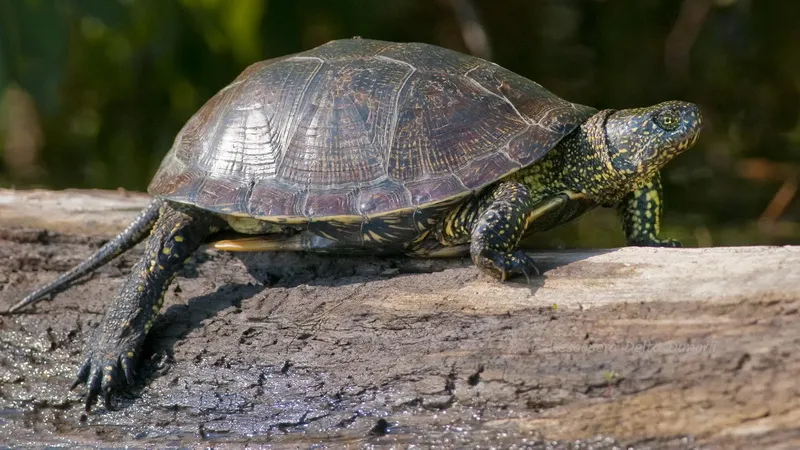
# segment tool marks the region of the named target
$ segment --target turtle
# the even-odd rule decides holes
[[[534,259],[518,246],[524,237],[568,222],[599,206],[618,209],[627,246],[679,247],[677,240],[659,238],[663,204],[661,167],[696,143],[703,123],[699,106],[676,99],[645,107],[602,110],[564,100],[537,83],[492,62],[435,45],[354,38],[335,40],[305,51],[254,63],[207,101],[182,127],[148,187],[153,199],[126,228],[86,260],[10,308],[14,312],[65,289],[72,282],[146,239],[143,256],[131,269],[86,348],[72,388],[85,384],[87,413],[102,394],[108,409],[112,392],[134,383],[136,361],[170,284],[184,264],[202,245],[211,243],[221,250],[392,253],[417,257],[443,257],[468,254],[480,271],[499,280],[540,275]],[[242,238],[214,240],[224,230]]]

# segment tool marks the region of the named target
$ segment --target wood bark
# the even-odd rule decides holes
[[[81,418],[83,390],[68,391],[87,340],[127,272],[141,254],[140,245],[52,299],[20,314],[0,318],[0,441],[13,445],[163,445],[232,447],[263,444],[352,446],[375,445],[458,447],[603,448],[626,445],[636,448],[800,448],[800,314],[800,246],[675,249],[624,248],[531,251],[543,270],[542,277],[501,283],[483,275],[466,259],[431,260],[280,253],[275,254],[229,253],[203,248],[170,288],[162,314],[148,337],[136,387],[115,397],[116,411],[97,410]],[[118,231],[149,201],[147,194],[101,191],[0,191],[0,310],[8,307],[34,288],[83,260]]]

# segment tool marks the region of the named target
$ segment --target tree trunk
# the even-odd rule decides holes
[[[306,447],[315,442],[336,446],[376,445],[507,448],[524,442],[532,448],[604,448],[626,445],[636,448],[800,448],[800,314],[800,247],[762,247],[675,249],[635,248],[532,252],[543,270],[542,277],[501,283],[483,275],[466,259],[430,260],[279,253],[225,253],[205,247],[173,283],[138,367],[138,384],[128,393],[115,396],[116,411],[99,408],[81,420],[83,390],[67,391],[82,358],[83,346],[124,277],[142,252],[138,246],[49,301],[0,321],[0,441],[10,444],[41,446],[49,444],[183,446],[281,443]],[[0,191],[0,310],[84,259],[118,231],[148,202],[147,195],[97,191]]]

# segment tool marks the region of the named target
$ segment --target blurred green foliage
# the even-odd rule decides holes
[[[61,188],[74,187],[144,189],[182,124],[210,97],[252,62],[310,48],[332,39],[356,36],[397,41],[423,41],[483,56],[536,81],[566,99],[600,108],[625,108],[679,98],[701,104],[707,125],[697,146],[670,164],[665,173],[667,196],[666,232],[690,245],[800,243],[800,203],[795,192],[800,169],[800,31],[800,2],[740,0],[113,0],[0,0],[0,186]],[[620,245],[621,233],[612,214],[602,210],[564,230],[544,236],[538,242],[553,245]]]

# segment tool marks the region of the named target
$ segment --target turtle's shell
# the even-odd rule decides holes
[[[407,209],[419,210],[436,203],[458,199],[536,161],[596,110],[563,100],[537,84],[491,62],[427,44],[386,42],[362,39],[333,41],[305,52],[255,63],[208,101],[183,127],[148,189],[151,194],[220,213],[293,223],[323,219],[372,217]]]

